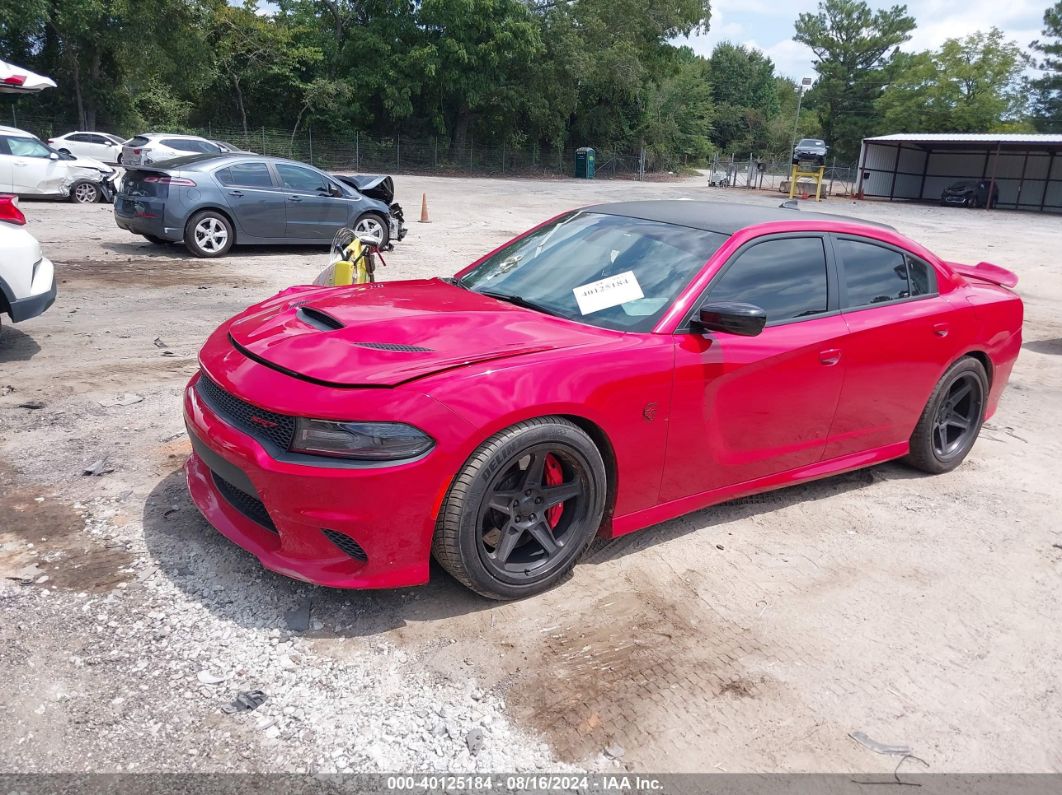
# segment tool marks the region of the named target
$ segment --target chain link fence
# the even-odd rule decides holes
[[[295,131],[263,127],[247,129],[209,125],[205,127],[170,128],[165,132],[197,135],[255,153],[298,160],[332,171],[504,176],[573,176],[575,164],[575,147],[550,147],[531,144],[519,147],[478,143],[471,138],[457,148],[445,137],[374,136],[358,131],[323,130],[308,125]],[[708,172],[708,185],[720,187],[788,191],[792,160],[788,152],[741,157],[715,154],[707,164],[689,160],[680,154],[618,149],[607,147],[596,148],[596,178],[640,178],[674,174],[700,167]],[[0,123],[25,129],[45,139],[76,129],[76,125],[63,118],[18,113],[12,104],[9,118],[0,119]],[[854,164],[840,164],[835,161],[827,165],[824,181],[824,195],[848,195],[853,192],[858,170]],[[108,131],[120,134],[130,131]]]
[[[707,168],[709,175],[709,184],[716,187],[774,190],[784,193],[789,192],[793,163],[789,152],[739,158],[732,155],[715,155]],[[823,195],[848,196],[854,193],[858,175],[857,164],[840,164],[836,160],[826,165],[823,178]],[[813,180],[801,179],[798,183],[798,190],[814,194],[815,190]]]
[[[576,147],[550,147],[531,144],[519,147],[478,143],[471,138],[457,148],[445,137],[374,136],[354,130],[347,131],[325,130],[308,126],[295,131],[263,127],[246,129],[209,125],[205,127],[182,127],[165,129],[168,133],[199,135],[211,140],[222,141],[242,150],[305,162],[329,171],[426,173],[501,176],[573,176]],[[603,147],[596,149],[597,176],[601,178],[628,178],[674,171],[680,166],[681,156],[647,154]],[[12,106],[9,118],[0,119],[0,124],[8,124],[31,132],[45,139],[77,129],[77,125],[65,119],[20,113]],[[121,135],[134,135],[141,131],[104,130]]]

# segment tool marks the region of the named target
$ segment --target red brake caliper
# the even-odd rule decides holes
[[[544,463],[544,475],[545,485],[550,487],[555,486],[560,486],[563,482],[563,472],[560,463],[553,454],[547,454]],[[551,528],[555,528],[561,519],[564,509],[563,504],[559,504],[548,509],[546,513],[546,518]]]

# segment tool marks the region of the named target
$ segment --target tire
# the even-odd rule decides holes
[[[918,469],[933,474],[948,472],[959,466],[973,447],[982,426],[989,385],[984,366],[974,358],[964,357],[953,364],[945,373],[936,386],[910,438],[910,449],[906,462]]]
[[[205,210],[194,214],[188,221],[185,227],[184,242],[189,251],[195,256],[205,258],[223,257],[231,248],[235,239],[234,231],[231,223],[223,214],[212,210]]]
[[[490,437],[476,450],[456,476],[438,515],[432,550],[434,557],[455,579],[482,596],[501,601],[528,597],[549,589],[569,573],[597,533],[604,511],[608,479],[601,453],[589,436],[574,424],[557,416],[523,421]],[[551,508],[549,502],[560,497],[560,502]]]
[[[97,184],[84,180],[81,180],[74,183],[70,188],[69,197],[71,202],[82,204],[91,204],[99,202],[101,197],[101,192]]]
[[[143,237],[151,243],[157,245],[168,245],[172,242],[165,239],[154,235],[144,234]]]
[[[387,221],[377,213],[367,212],[357,218],[352,227],[355,233],[364,234],[378,235],[380,239],[379,248],[386,248],[389,242],[389,226]]]

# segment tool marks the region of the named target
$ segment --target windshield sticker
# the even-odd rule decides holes
[[[581,314],[586,315],[642,298],[644,294],[633,272],[628,271],[574,288],[573,292]]]

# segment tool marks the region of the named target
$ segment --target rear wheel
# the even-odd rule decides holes
[[[234,244],[234,231],[230,222],[224,215],[212,210],[197,212],[190,218],[185,227],[184,242],[191,253],[197,257],[210,258],[224,256]]]
[[[475,452],[456,477],[439,514],[433,544],[433,555],[446,570],[467,587],[486,597],[502,600],[515,599],[539,593],[553,586],[569,572],[595,535],[603,517],[607,477],[600,451],[584,431],[565,419],[549,417],[524,421],[491,437]]]
[[[920,470],[935,474],[951,471],[963,461],[973,446],[981,429],[988,390],[988,380],[983,365],[975,359],[966,356],[951,366],[938,383],[926,406],[910,439],[910,451],[906,461]]]
[[[101,193],[98,186],[94,183],[82,180],[74,183],[71,187],[69,196],[72,202],[83,204],[89,204],[98,202],[100,198]]]

